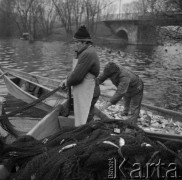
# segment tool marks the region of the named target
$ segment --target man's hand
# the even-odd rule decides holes
[[[63,80],[60,84],[60,88],[61,87],[64,89],[68,88],[67,87],[67,79]]]
[[[99,109],[102,111],[106,109],[113,104],[109,103],[111,102],[107,102]]]

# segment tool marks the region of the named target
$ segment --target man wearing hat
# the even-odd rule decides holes
[[[62,86],[72,86],[73,98],[74,103],[75,125],[75,126],[79,126],[84,124],[87,122],[91,121],[93,119],[94,111],[94,106],[98,99],[100,94],[100,90],[99,85],[96,81],[96,77],[99,75],[100,69],[100,63],[91,38],[90,35],[85,26],[81,26],[75,34],[74,36],[75,46],[76,57],[73,61],[73,70],[66,80],[63,81]]]
[[[101,110],[107,109],[109,106],[114,105],[118,102],[123,98],[124,104],[124,109],[121,113],[122,116],[126,116],[130,115],[131,117],[127,121],[135,125],[139,116],[143,95],[143,91],[144,87],[143,82],[140,77],[131,71],[123,67],[119,64],[116,62],[111,61],[106,64],[103,71],[98,77],[99,84],[102,84],[106,79],[110,79],[113,84],[117,87],[116,91],[114,94],[107,103],[104,104],[101,108]]]

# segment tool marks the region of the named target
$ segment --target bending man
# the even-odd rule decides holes
[[[136,124],[140,111],[142,98],[143,98],[143,88],[144,86],[142,80],[137,75],[123,67],[118,64],[114,62],[111,62],[107,63],[102,73],[98,76],[99,84],[102,84],[108,77],[117,88],[116,92],[115,93],[107,103],[103,105],[102,110],[107,108],[112,105],[114,105],[123,98],[124,102],[124,110],[121,114],[122,116],[126,116],[131,115],[132,119],[131,123]],[[130,115],[129,113],[130,110]]]

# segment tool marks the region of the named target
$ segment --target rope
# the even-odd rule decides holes
[[[14,136],[15,137],[17,137],[23,134],[26,134],[24,132],[16,130],[7,117],[5,118],[0,119],[0,123],[2,128],[10,134]],[[2,108],[2,114],[5,115],[6,115],[4,108]]]
[[[9,113],[5,115],[0,116],[0,120],[2,120],[4,118],[10,117],[15,115],[23,111],[25,111],[30,108],[34,106],[50,96],[60,89],[62,88],[60,87],[57,88],[50,92],[44,95],[40,98],[36,100],[31,103],[24,106],[23,107]]]

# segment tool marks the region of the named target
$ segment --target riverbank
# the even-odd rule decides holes
[[[95,35],[91,35],[94,40],[94,43],[100,43],[98,44],[109,43],[122,43],[123,41],[111,33],[109,28],[104,25],[104,23],[99,23],[97,26],[96,32]],[[62,41],[69,42],[73,41],[73,35],[67,34],[64,27],[62,27],[58,26],[53,29],[53,33],[48,37],[42,40],[49,41]],[[73,28],[73,34],[76,32],[76,29]]]

